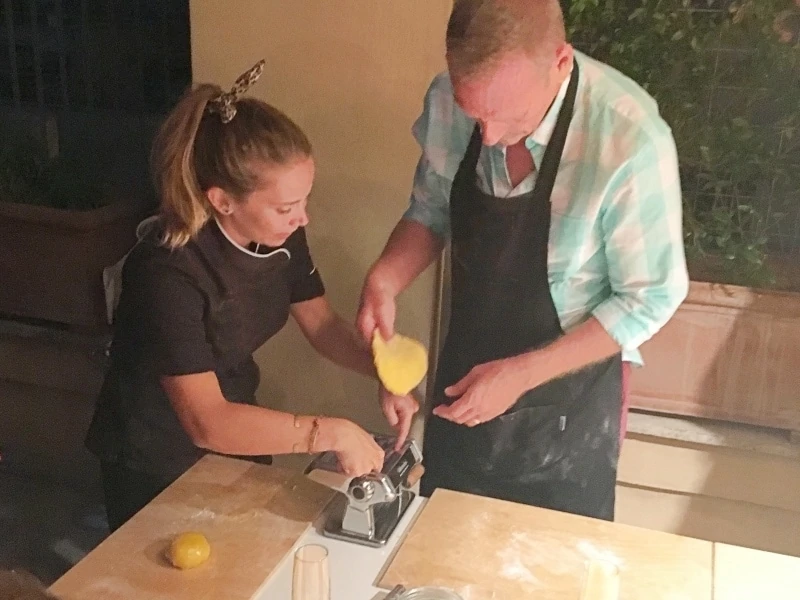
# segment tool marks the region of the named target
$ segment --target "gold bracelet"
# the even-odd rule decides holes
[[[319,434],[320,426],[320,422],[318,417],[314,417],[311,431],[309,436],[308,453],[314,453],[314,448]]]
[[[320,424],[319,417],[313,417],[312,426],[308,436],[306,450],[305,448],[305,453],[314,453],[314,448],[319,434]],[[300,415],[294,415],[293,426],[297,429],[301,428]],[[304,452],[298,447],[301,446],[301,442],[294,442],[292,448],[292,453],[299,453]]]

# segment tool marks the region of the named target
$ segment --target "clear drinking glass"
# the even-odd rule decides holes
[[[330,581],[328,557],[328,551],[326,547],[318,544],[309,544],[301,547],[296,551],[294,557],[292,587],[292,600],[330,600]]]
[[[619,596],[620,582],[620,571],[619,566],[610,561],[599,559],[592,559],[587,562],[582,587],[581,600],[618,600]]]

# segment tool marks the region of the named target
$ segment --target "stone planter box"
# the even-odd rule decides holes
[[[120,202],[89,211],[73,211],[6,202],[0,202],[0,314],[52,322],[81,330],[96,331],[104,329],[107,321],[102,274],[104,268],[116,263],[135,243],[135,227],[146,212],[142,205],[129,202]]]
[[[800,431],[800,293],[763,291],[737,286],[692,281],[687,298],[671,321],[641,349],[647,366],[633,371],[631,407],[653,411],[723,420]]]

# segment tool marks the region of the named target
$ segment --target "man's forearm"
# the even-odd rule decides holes
[[[444,241],[421,223],[403,219],[397,224],[390,237],[382,254],[370,270],[368,280],[383,288],[394,297],[404,290],[440,255],[444,245]]]
[[[620,346],[607,332],[597,319],[592,317],[545,347],[518,356],[516,360],[520,375],[524,382],[524,389],[532,389],[551,380],[576,371],[584,367],[601,361],[621,351]]]

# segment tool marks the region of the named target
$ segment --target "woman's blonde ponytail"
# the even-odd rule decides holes
[[[194,149],[198,131],[209,101],[222,92],[218,85],[202,84],[187,92],[181,99],[161,127],[154,141],[151,157],[151,165],[155,186],[161,197],[161,212],[164,223],[164,244],[172,249],[183,246],[200,230],[210,217],[211,209],[199,182],[195,167]]]
[[[311,144],[300,128],[284,113],[260,100],[238,96],[232,92],[224,94],[219,86],[201,83],[184,95],[162,125],[154,141],[151,157],[151,167],[156,188],[161,197],[161,214],[164,226],[162,244],[173,249],[183,246],[196,236],[215,212],[205,193],[213,187],[221,188],[234,202],[242,202],[259,187],[266,185],[265,169],[311,156]],[[234,92],[250,80],[251,70],[237,81]],[[228,103],[222,106],[222,99]]]

